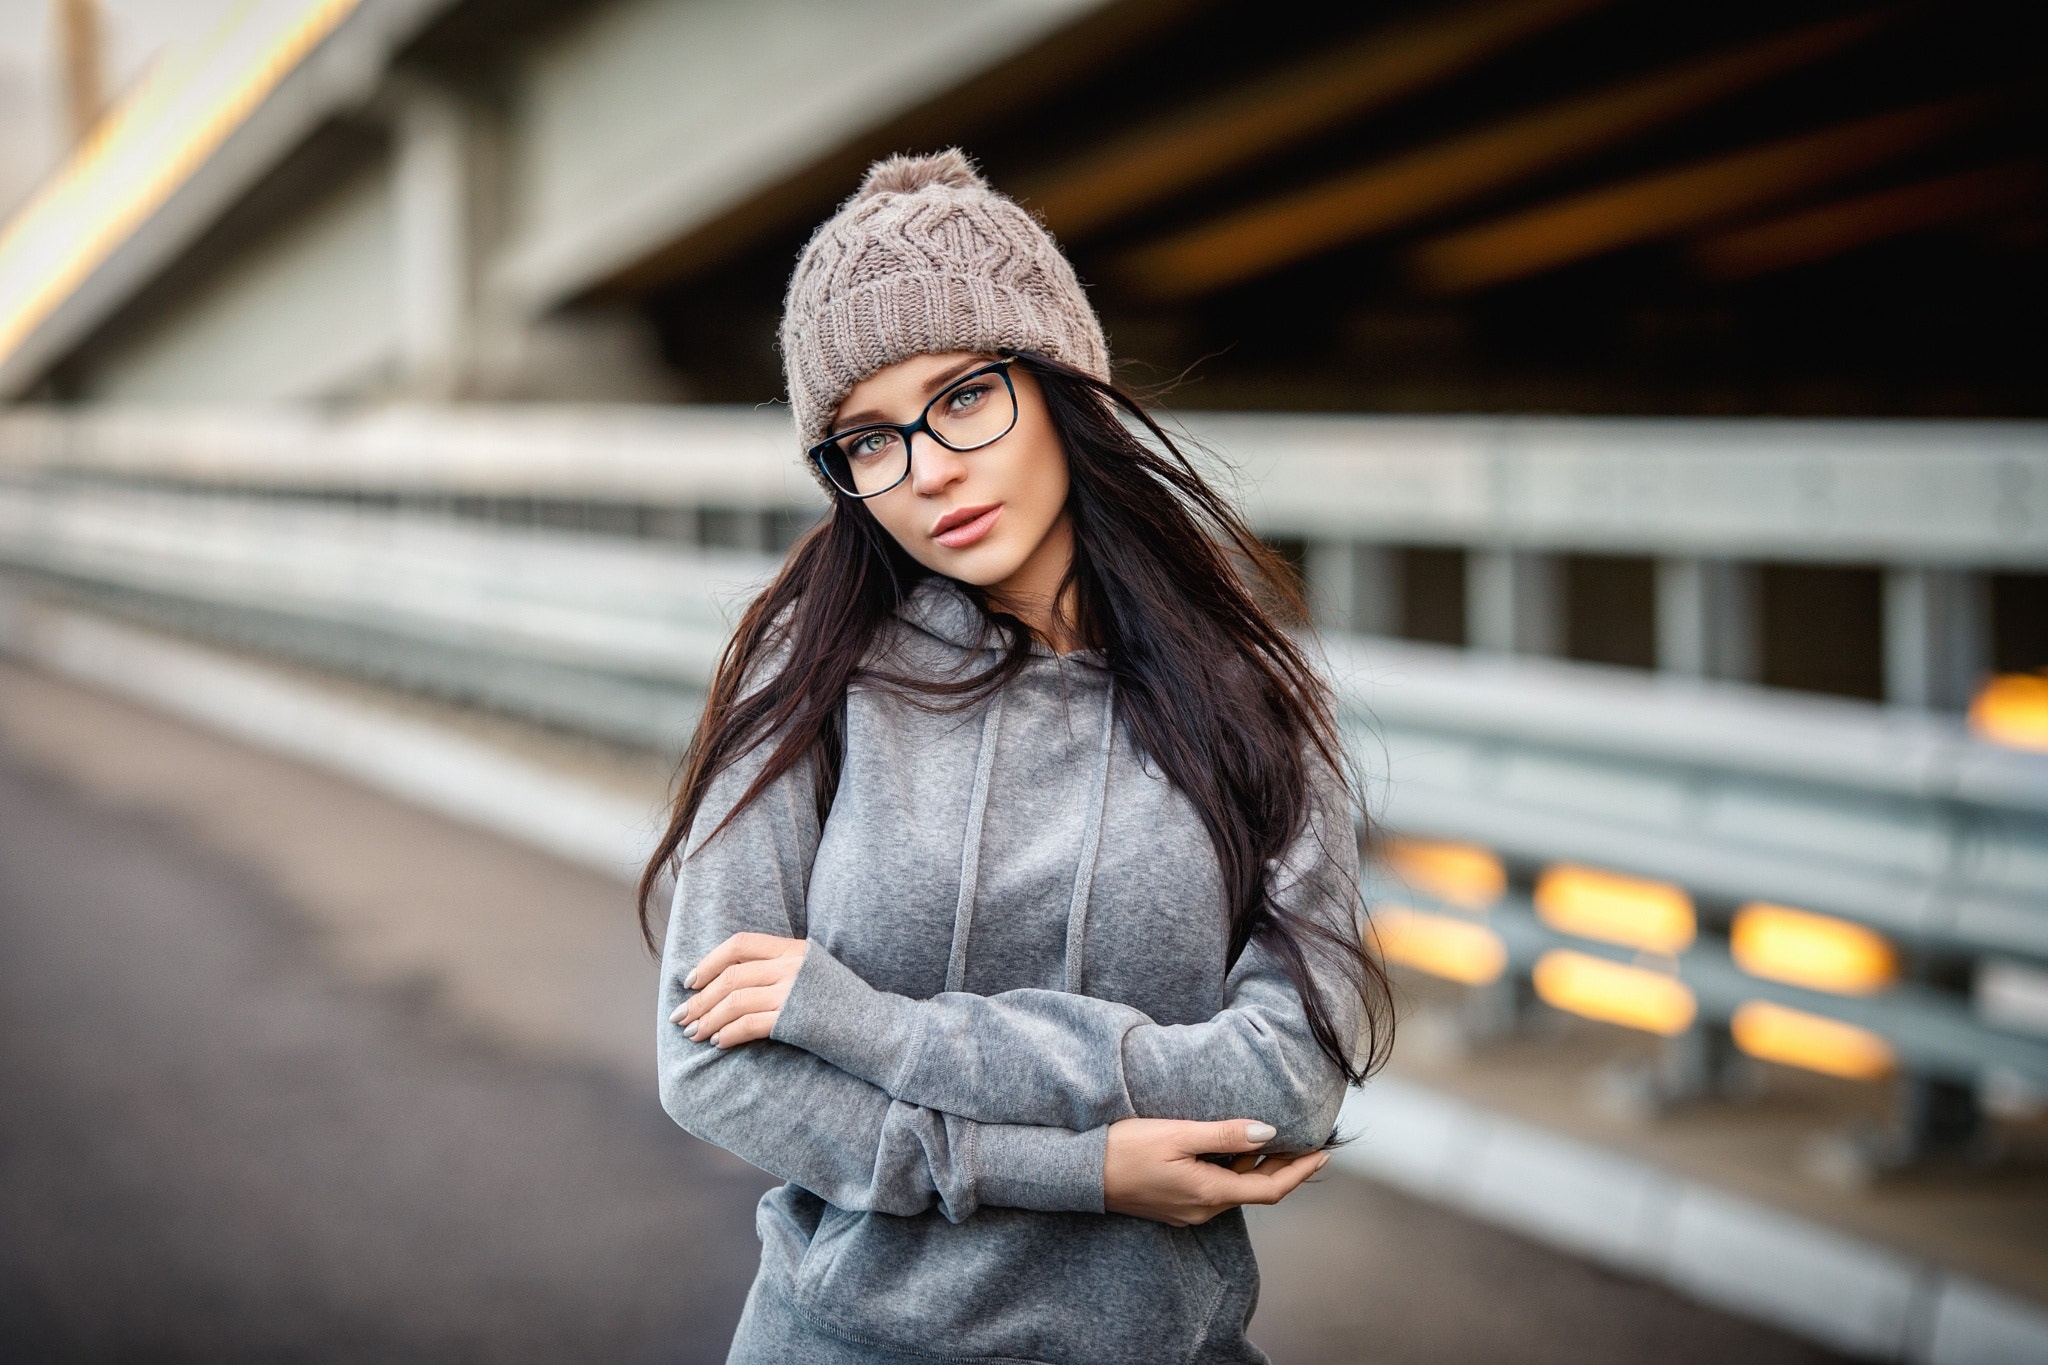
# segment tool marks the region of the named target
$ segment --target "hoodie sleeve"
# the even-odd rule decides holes
[[[1104,1131],[977,1120],[900,1099],[815,1054],[770,1039],[726,1051],[687,1039],[668,1017],[687,994],[681,979],[703,954],[741,930],[796,937],[805,934],[804,898],[819,837],[810,765],[801,762],[711,838],[766,759],[765,745],[712,782],[678,872],[662,965],[657,1051],[660,1092],[665,1109],[685,1130],[843,1209],[910,1215],[935,1207],[956,1223],[986,1205],[1057,1211],[1101,1211]]]
[[[1082,995],[1033,988],[986,996],[957,991],[919,1000],[876,990],[813,943],[772,1036],[871,1082],[901,1101],[985,1122],[1051,1124],[1085,1131],[1133,1116],[1200,1120],[1255,1119],[1279,1129],[1273,1149],[1295,1151],[1319,1148],[1332,1134],[1345,1089],[1344,1076],[1315,1042],[1300,995],[1275,951],[1255,937],[1227,977],[1225,1008],[1201,1024],[1161,1025],[1131,1006]],[[1359,861],[1348,805],[1333,795],[1319,807],[1272,873],[1274,903],[1345,932],[1354,913]],[[1346,1038],[1355,1035],[1362,1020],[1351,991],[1326,992],[1331,1017]]]

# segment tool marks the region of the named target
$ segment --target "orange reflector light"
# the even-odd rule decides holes
[[[1499,935],[1484,925],[1453,916],[1428,913],[1396,905],[1377,908],[1373,921],[1384,956],[1390,961],[1466,985],[1486,984],[1499,978],[1507,966],[1507,953]]]
[[[2007,674],[1996,676],[1986,683],[1969,708],[1968,719],[1971,729],[1989,742],[2020,749],[2048,752],[2048,674]]]
[[[1625,876],[1575,865],[1558,865],[1545,870],[1537,884],[1533,901],[1543,922],[1561,932],[1666,954],[1675,954],[1692,945],[1696,930],[1694,908],[1688,893],[1672,883]]]
[[[1504,895],[1507,876],[1500,858],[1490,850],[1478,845],[1454,842],[1401,838],[1391,841],[1385,857],[1389,866],[1412,890],[1450,905],[1476,910],[1485,908]]]
[[[1889,986],[1898,976],[1898,958],[1892,946],[1883,936],[1851,922],[1767,903],[1751,903],[1737,913],[1731,929],[1731,951],[1737,964],[1752,975],[1825,991],[1847,994],[1870,994]]]
[[[1756,1058],[1840,1077],[1861,1080],[1881,1078],[1892,1070],[1895,1060],[1891,1046],[1877,1034],[1850,1024],[1768,1002],[1752,1001],[1737,1008],[1729,1024],[1736,1046]]]
[[[1532,975],[1538,997],[1554,1007],[1597,1020],[1668,1036],[1684,1032],[1692,1023],[1698,1010],[1692,991],[1670,975],[1569,950],[1551,950],[1538,959]]]

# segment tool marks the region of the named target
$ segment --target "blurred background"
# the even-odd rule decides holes
[[[784,280],[801,243],[879,154],[960,144],[1054,231],[1091,289],[1125,378],[1159,400],[1305,580],[1382,836],[1369,901],[1402,988],[1404,1028],[1390,1072],[1352,1097],[1333,1174],[1253,1221],[1267,1280],[1253,1335],[1279,1361],[2048,1360],[2048,18],[2020,2],[1420,0],[1324,7],[1190,0],[0,0],[0,1355],[19,1360],[720,1360],[756,1259],[750,1209],[766,1178],[674,1129],[652,1087],[653,969],[638,949],[626,889],[734,610],[823,505],[793,452],[773,338]]]

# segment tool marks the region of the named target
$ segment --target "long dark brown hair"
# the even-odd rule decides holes
[[[1306,619],[1298,579],[1200,475],[1172,438],[1130,392],[1046,357],[1024,353],[1017,360],[1034,375],[1068,462],[1074,555],[1069,572],[1077,635],[1100,650],[1117,689],[1122,721],[1134,745],[1195,807],[1213,844],[1227,898],[1231,963],[1255,937],[1280,959],[1301,996],[1318,1046],[1355,1084],[1383,1062],[1393,1036],[1389,983],[1355,915],[1305,916],[1269,897],[1272,865],[1306,827],[1321,837],[1355,838],[1352,817],[1362,806],[1338,739],[1330,692],[1283,621]],[[719,828],[807,756],[813,761],[820,820],[829,812],[843,745],[843,705],[849,684],[878,685],[935,706],[967,705],[1001,687],[1030,657],[1029,629],[970,588],[1005,647],[998,662],[966,679],[882,676],[871,651],[878,630],[928,571],[908,556],[859,500],[837,495],[830,513],[796,543],[773,582],[749,605],[719,664],[701,720],[684,755],[667,829],[638,882],[641,928],[649,949],[658,952],[653,906],[715,777],[756,746],[774,740],[768,760]],[[1331,992],[1349,993],[1363,1006],[1364,1046],[1342,1033]],[[1348,798],[1343,812],[1314,809],[1331,773]],[[1356,884],[1317,890],[1363,912]],[[759,664],[780,660],[765,678]]]

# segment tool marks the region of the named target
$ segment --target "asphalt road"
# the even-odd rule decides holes
[[[652,976],[632,955],[616,888],[336,781],[50,681],[0,668],[0,1361],[719,1361],[756,1259],[750,1211],[764,1178],[675,1130],[654,1102],[642,1026]],[[1364,1362],[1819,1362],[1828,1353],[1343,1175],[1255,1218],[1267,1286],[1254,1334],[1282,1365]]]

